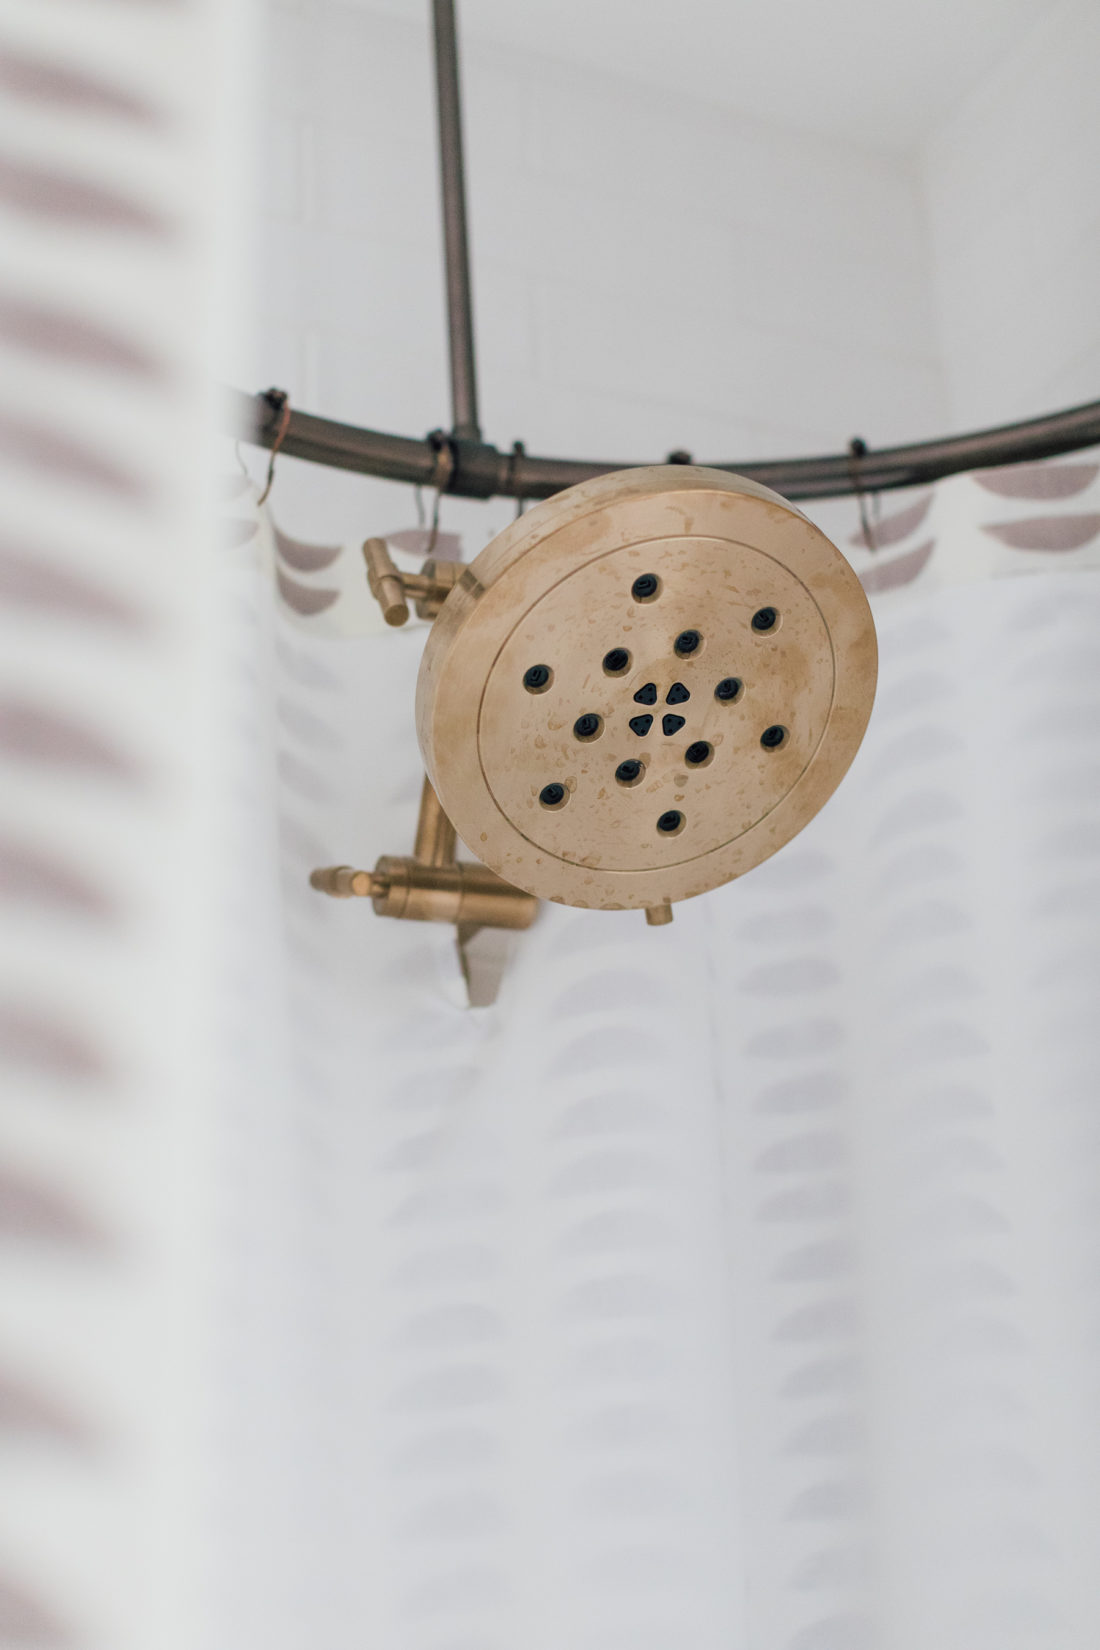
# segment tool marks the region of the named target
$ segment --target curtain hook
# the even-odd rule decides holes
[[[868,455],[868,444],[858,436],[851,439],[848,446],[848,464],[849,474],[859,511],[862,532],[865,544],[873,554],[877,550],[872,522],[868,514],[866,496],[863,486],[859,467],[860,461]],[[875,517],[877,522],[880,505],[877,492],[874,496]]]
[[[506,476],[506,491],[515,492],[516,502],[515,520],[524,514],[526,500],[515,490],[517,486],[517,472],[519,460],[526,455],[525,443],[521,440],[515,440],[512,445]]]
[[[443,493],[447,490],[454,473],[455,462],[450,440],[445,432],[438,429],[429,433],[428,439],[434,450],[434,462],[429,484],[435,492],[430,533],[425,555],[430,558],[434,552],[438,534],[441,498]]]
[[[279,413],[279,421],[271,449],[265,485],[257,500],[257,508],[265,503],[272,489],[276,458],[287,434],[291,415],[291,407],[288,393],[282,390],[272,388],[264,392],[264,398],[272,408]]]

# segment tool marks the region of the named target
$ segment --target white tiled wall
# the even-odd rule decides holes
[[[877,444],[937,434],[948,412],[930,298],[923,213],[917,171],[900,157],[803,134],[594,72],[465,39],[463,70],[483,429],[501,447],[521,437],[533,453],[656,462],[678,446],[704,461],[838,450],[856,432]],[[269,0],[269,128],[264,141],[259,324],[255,355],[236,369],[248,387],[282,384],[300,406],[337,418],[416,435],[449,421],[430,51],[426,29],[340,0]],[[409,524],[408,490],[283,464],[275,502],[280,520],[306,535],[345,537]],[[507,521],[511,507],[446,501],[445,525],[465,528],[467,554]]]
[[[1097,89],[1097,63],[1100,58],[1100,9],[1093,0],[1063,0],[1007,59],[994,66],[927,147],[925,170],[940,330],[952,421],[959,428],[1011,421],[1095,398],[1100,395],[1100,100]]]

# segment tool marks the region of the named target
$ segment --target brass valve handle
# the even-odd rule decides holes
[[[403,626],[409,619],[409,598],[413,598],[418,617],[433,620],[465,569],[462,562],[426,560],[420,573],[405,573],[395,566],[384,538],[370,538],[365,541],[362,548],[367,570],[369,589],[382,610],[385,622],[392,626]]]
[[[310,884],[316,890],[336,898],[369,897],[384,891],[385,879],[364,870],[359,870],[346,866],[335,866],[315,869],[310,875]]]
[[[368,538],[362,546],[370,591],[382,610],[385,622],[392,626],[403,626],[410,616],[402,576],[394,564],[385,540],[380,538]]]

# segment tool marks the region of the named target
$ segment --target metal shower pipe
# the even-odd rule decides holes
[[[480,441],[470,266],[468,241],[457,32],[454,0],[432,0],[442,214],[444,242],[452,411],[452,434],[456,440]]]

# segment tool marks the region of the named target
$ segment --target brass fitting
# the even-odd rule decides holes
[[[384,620],[388,625],[399,626],[407,623],[409,612],[401,574],[394,564],[385,540],[380,538],[369,538],[362,546],[371,593],[382,609]]]
[[[385,539],[369,538],[362,546],[370,591],[382,610],[385,622],[393,627],[405,624],[409,617],[408,599],[414,599],[417,617],[433,620],[466,568],[462,562],[427,560],[420,573],[406,573],[396,568]]]
[[[471,929],[486,927],[526,930],[537,917],[539,899],[509,884],[483,865],[455,861],[456,834],[429,781],[425,778],[413,857],[383,856],[372,873],[343,865],[313,870],[309,881],[316,890],[338,898],[370,898],[376,914],[409,920],[450,922]]]
[[[311,887],[334,898],[370,897],[378,890],[380,880],[365,870],[357,870],[347,865],[315,869],[310,876]]]
[[[384,857],[380,859],[372,879],[371,898],[376,914],[419,921],[439,921],[478,927],[525,929],[535,920],[539,900],[505,882],[489,869],[477,864],[456,864],[448,866],[427,866],[412,858]]]
[[[434,619],[438,614],[445,600],[465,572],[465,563],[457,561],[437,561],[431,559],[424,561],[421,574],[401,574],[406,593],[414,597],[417,616],[423,619]]]

